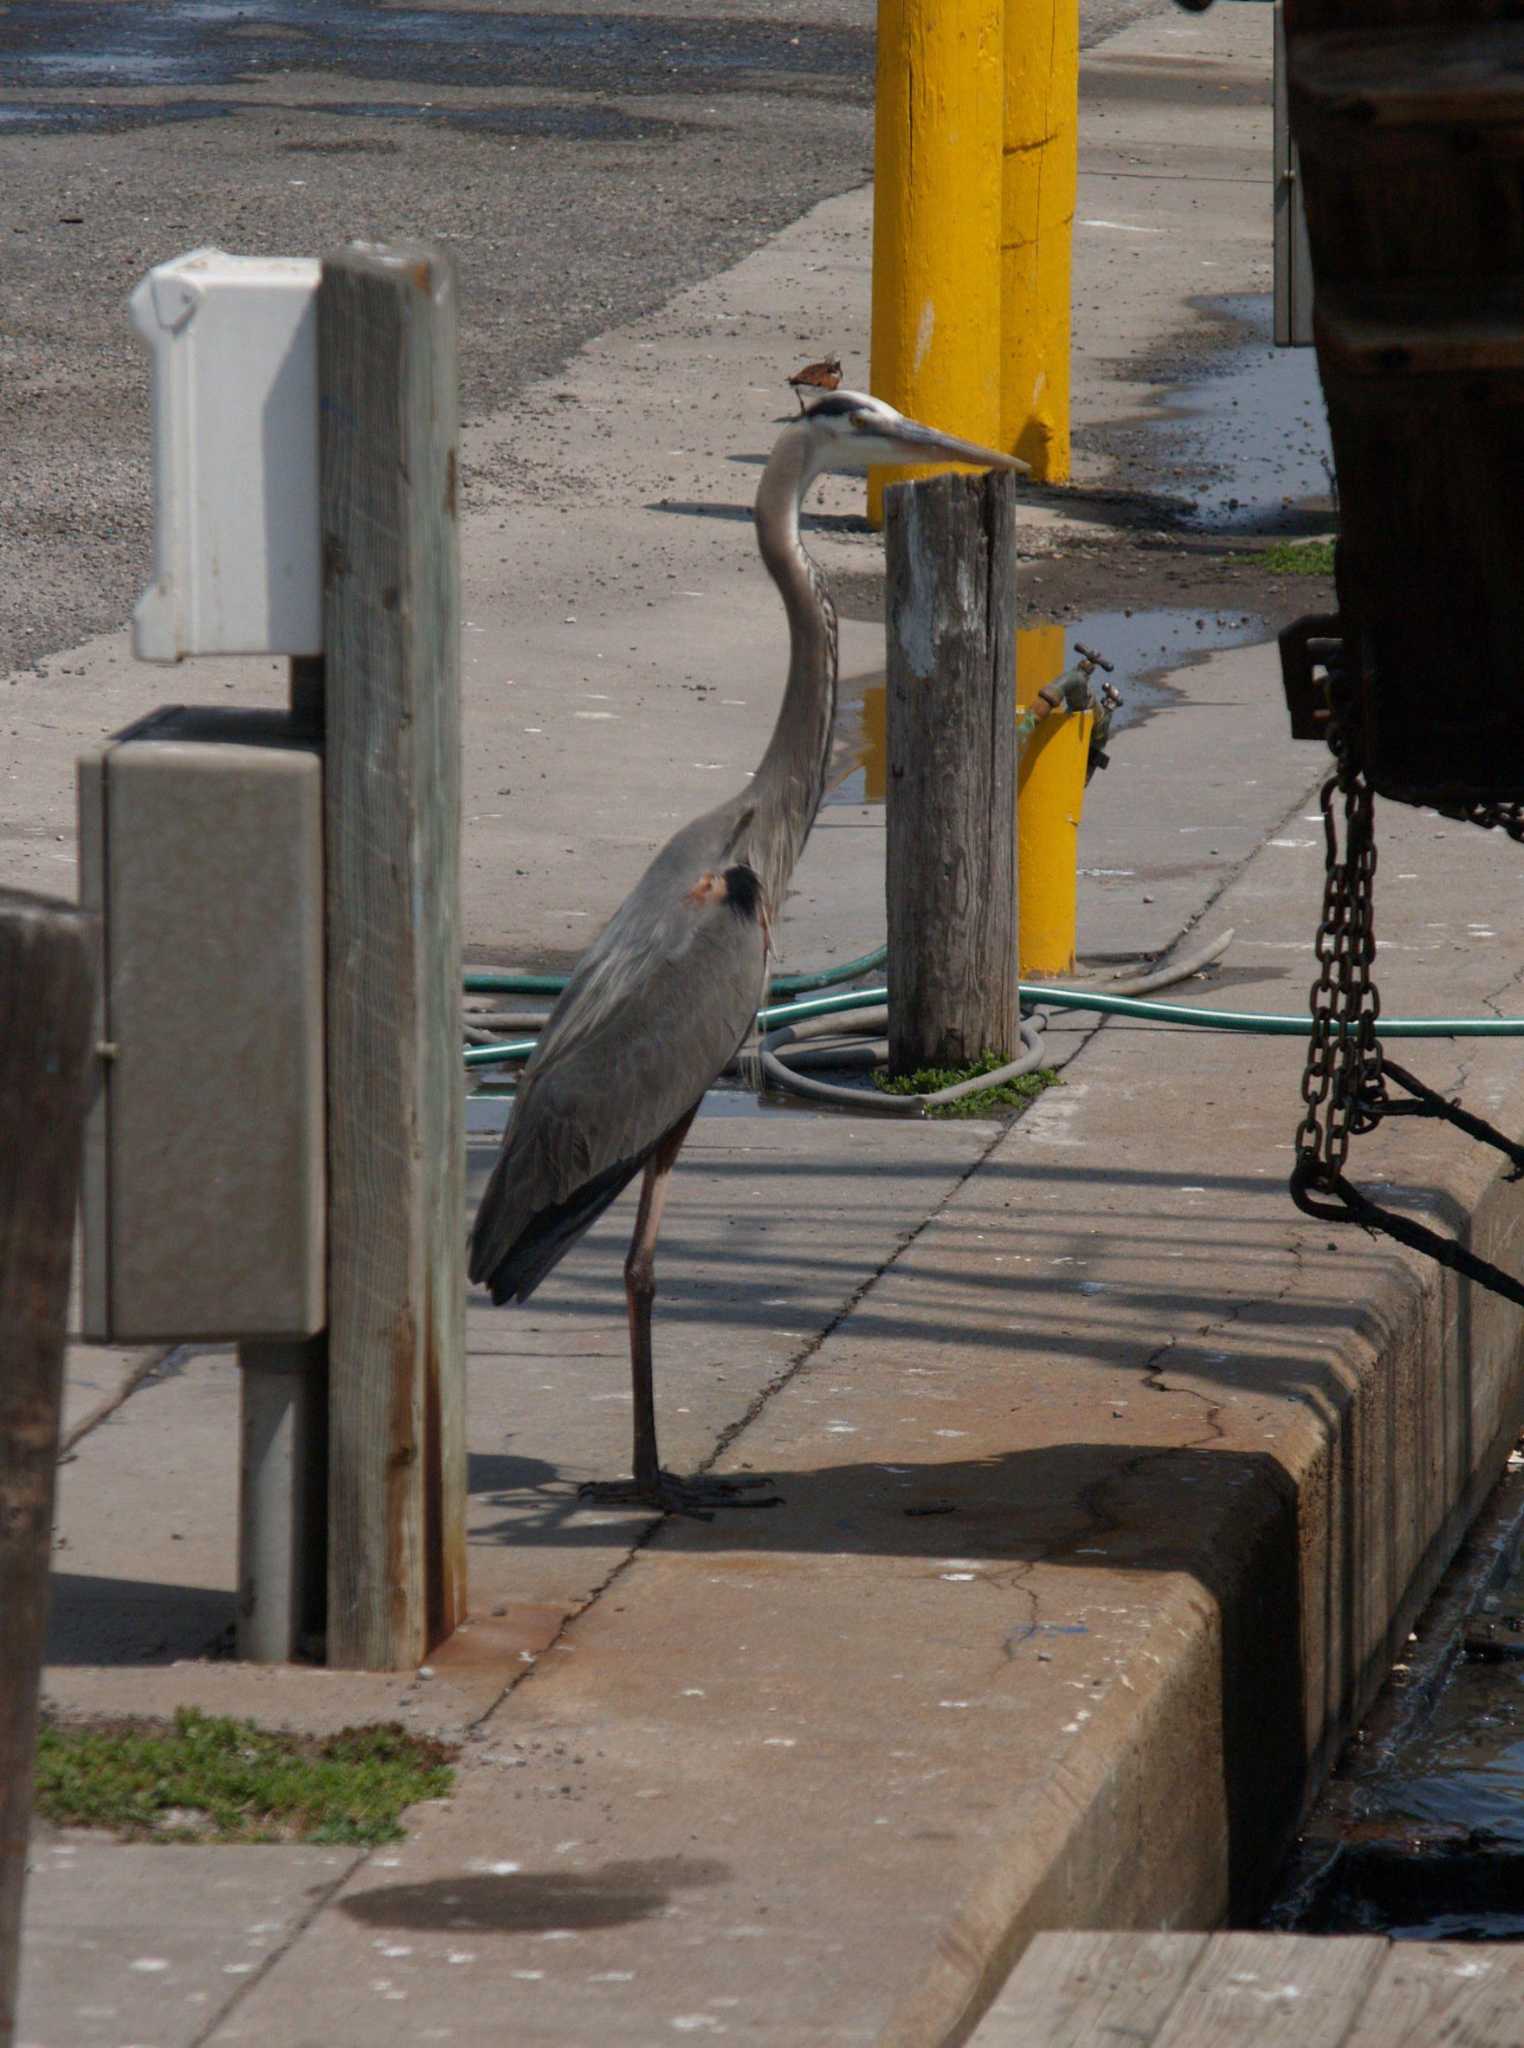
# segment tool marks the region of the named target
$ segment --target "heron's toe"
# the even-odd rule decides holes
[[[754,1492],[772,1486],[772,1480],[759,1474],[730,1477],[703,1475],[686,1478],[661,1470],[653,1480],[626,1479],[584,1482],[578,1489],[579,1499],[593,1505],[633,1505],[662,1513],[712,1521],[716,1508],[756,1509],[782,1504],[781,1495]]]

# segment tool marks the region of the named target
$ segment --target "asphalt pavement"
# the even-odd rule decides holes
[[[207,243],[245,254],[314,254],[352,239],[424,238],[450,248],[461,271],[463,400],[467,419],[485,420],[564,364],[587,339],[659,306],[677,289],[722,270],[820,200],[872,175],[873,0],[823,0],[781,12],[767,0],[738,0],[718,10],[691,0],[558,11],[542,2],[510,10],[459,0],[407,7],[308,0],[110,0],[110,5],[21,0],[0,10],[0,427],[7,453],[7,488],[0,514],[0,672],[31,665],[117,624],[130,608],[150,554],[146,373],[123,311],[126,292],[150,264]],[[1084,0],[1085,37],[1091,41],[1159,0]],[[822,347],[845,339],[825,307]]]
[[[70,1416],[88,1423],[62,1473],[49,1702],[58,1713],[159,1712],[185,1702],[309,1729],[390,1715],[461,1742],[456,1794],[412,1814],[407,1841],[378,1852],[162,1850],[40,1831],[30,1892],[23,2040],[33,2048],[664,2042],[680,2037],[914,2048],[963,2040],[1037,1927],[1214,1924],[1251,1906],[1317,1773],[1375,1683],[1512,1435],[1518,1408],[1516,1320],[1390,1250],[1298,1220],[1283,1189],[1298,1105],[1296,1044],[1052,1019],[1048,1043],[1064,1080],[1016,1124],[885,1124],[757,1107],[701,1117],[673,1187],[657,1313],[658,1397],[668,1459],[772,1474],[785,1505],[743,1522],[680,1526],[578,1504],[576,1483],[622,1464],[629,1416],[619,1278],[624,1213],[611,1214],[523,1312],[470,1302],[470,1623],[419,1673],[246,1670],[216,1653],[231,1619],[237,1370],[225,1351],[172,1353],[112,1408],[112,1376],[146,1362],[73,1350]],[[864,360],[871,194],[850,185],[731,261],[596,333],[465,433],[466,931],[477,957],[557,959],[577,951],[677,816],[731,788],[761,750],[781,679],[781,628],[745,513],[792,354],[817,336]],[[1171,663],[1088,795],[1081,837],[1081,950],[1114,959],[1237,928],[1225,968],[1180,994],[1256,1010],[1304,1003],[1321,879],[1317,752],[1287,739],[1272,646],[1250,641]],[[1078,417],[1090,428],[1146,422],[1160,351],[1213,325],[1200,292],[1263,295],[1269,277],[1268,9],[1144,18],[1091,53],[1076,252]],[[1524,853],[1418,812],[1383,815],[1382,969],[1389,1010],[1505,1009],[1524,975],[1512,920]],[[72,753],[165,695],[167,679],[130,663],[119,624],[8,683],[26,771],[0,786],[0,873],[67,890]],[[848,796],[822,815],[783,923],[790,965],[858,950],[881,935],[882,805]],[[1506,1255],[1520,1207],[1446,1132],[1377,1142],[1371,1166]],[[1026,576],[1085,561],[1097,612],[1135,613],[1100,471],[1068,502],[1023,510]],[[1435,1044],[1422,1071],[1507,1122],[1524,1111],[1508,1046]],[[877,544],[861,527],[859,486],[825,485],[807,539],[830,575],[871,591]],[[284,687],[274,664],[190,664],[174,693],[267,702]],[[844,668],[867,688],[881,654],[866,600],[844,639]]]

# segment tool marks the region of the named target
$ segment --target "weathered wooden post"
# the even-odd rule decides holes
[[[174,663],[187,654],[282,654],[291,658],[291,714],[177,708],[140,721],[81,762],[81,883],[105,923],[103,1029],[115,1048],[86,1139],[83,1324],[95,1338],[233,1338],[243,1367],[238,1652],[276,1662],[323,1641],[332,1664],[396,1668],[415,1662],[459,1621],[464,1595],[464,1214],[458,905],[459,757],[455,288],[447,260],[421,245],[355,245],[328,260],[236,257],[205,248],[153,268],[132,295],[133,322],[154,350],[155,564],[134,616],[138,657]]]
[[[1009,474],[951,475],[891,488],[885,498],[888,581],[887,739],[887,890],[891,1070],[900,1075],[928,1065],[962,1065],[988,1050],[1012,1058],[1020,1040],[1017,956],[1015,620],[1015,489]]]
[[[427,247],[355,245],[324,261],[319,296],[319,387],[326,789],[329,1172],[329,1535],[327,1649],[330,1664],[395,1669],[417,1661],[460,1620],[464,1602],[464,1158],[458,897],[460,815],[455,288],[448,260]]]
[[[31,1810],[38,1687],[45,1635],[66,1313],[92,1020],[94,921],[60,902],[0,890],[0,2048],[11,2048],[14,2037],[22,1901]]]

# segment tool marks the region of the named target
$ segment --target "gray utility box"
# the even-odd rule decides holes
[[[81,899],[102,915],[98,1082],[87,1120],[82,1194],[83,1334],[98,1341],[285,1339],[313,1335],[325,1325],[325,1154],[323,1016],[323,825],[321,753],[281,713],[165,708],[79,760]]]

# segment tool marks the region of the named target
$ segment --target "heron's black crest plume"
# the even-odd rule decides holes
[[[726,900],[735,915],[753,919],[758,916],[762,898],[762,887],[760,878],[754,869],[743,864],[728,867],[723,874],[727,893]]]

